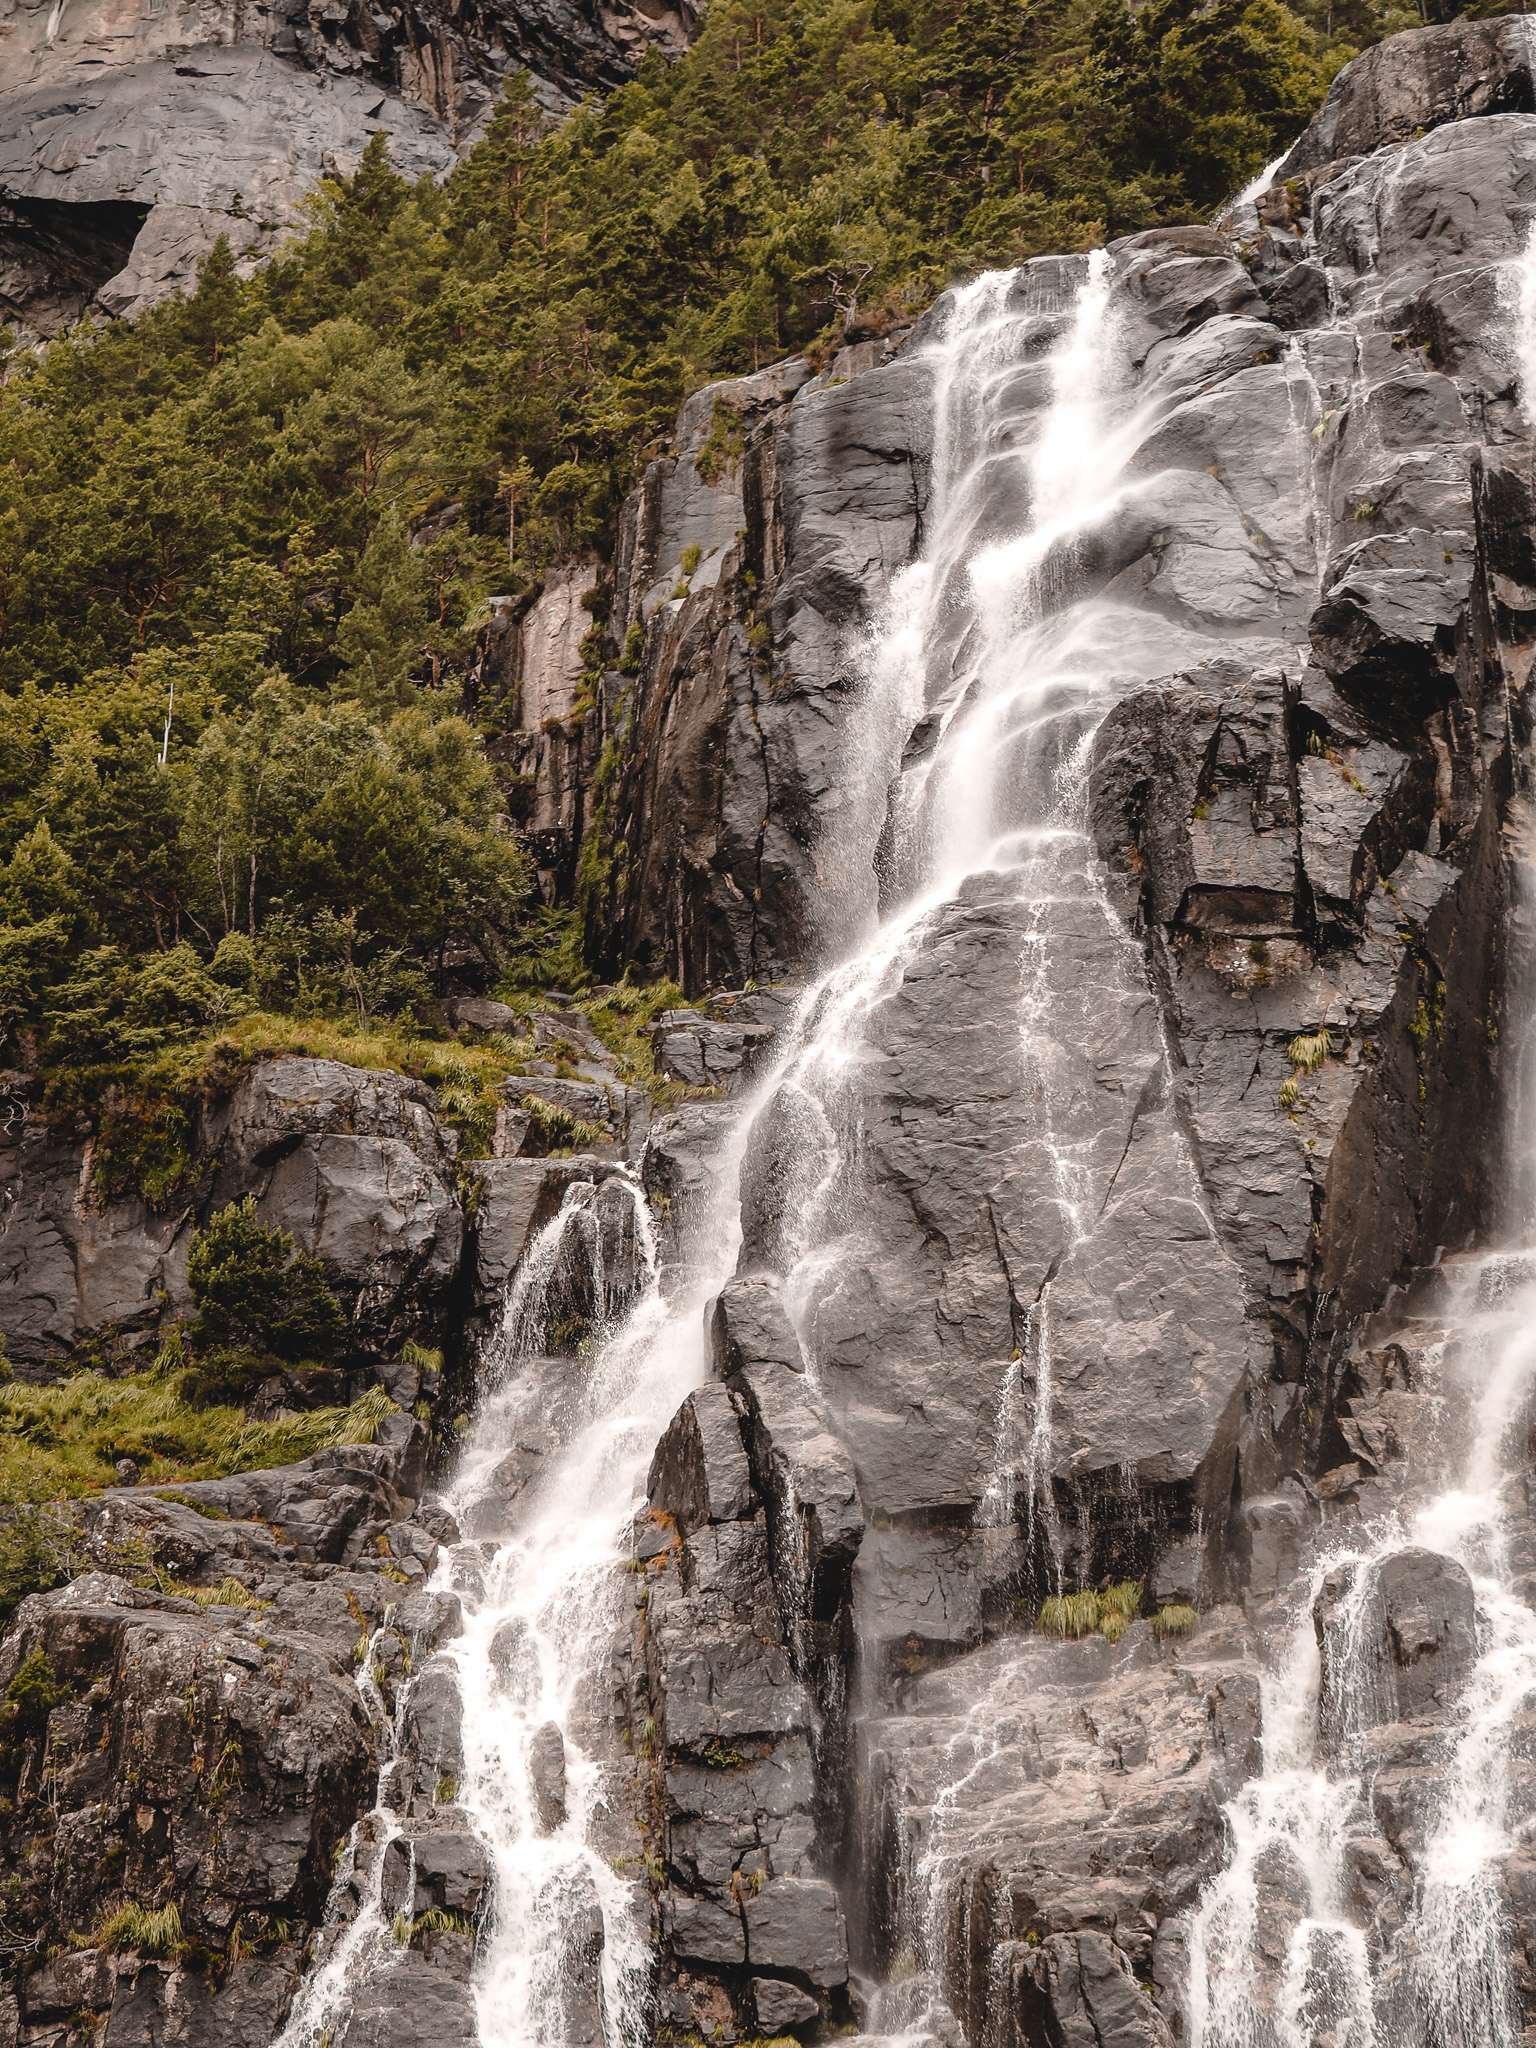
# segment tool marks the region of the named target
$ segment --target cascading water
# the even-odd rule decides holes
[[[1515,1577],[1509,1544],[1510,1483],[1522,1467],[1536,1370],[1536,965],[1530,944],[1536,869],[1529,786],[1515,800],[1512,873],[1513,1011],[1520,1030],[1504,1161],[1507,1250],[1440,1268],[1422,1310],[1421,1397],[1437,1395],[1440,1424],[1415,1488],[1395,1510],[1324,1551],[1308,1576],[1287,1655],[1263,1680],[1264,1769],[1227,1808],[1230,1860],[1202,1899],[1191,1941],[1191,2017],[1194,2048],[1514,2048],[1522,2037],[1501,1892],[1501,1864],[1526,1841],[1536,1815],[1516,1764],[1521,1715],[1536,1694],[1536,1616]],[[1409,1549],[1451,1561],[1466,1573],[1476,1608],[1476,1652],[1447,1728],[1428,1745],[1435,1796],[1412,1830],[1411,1893],[1397,1927],[1384,1929],[1362,1906],[1357,1859],[1381,1833],[1372,1776],[1382,1727],[1400,1714],[1372,1640],[1379,1637],[1382,1578]],[[1536,426],[1536,232],[1503,279],[1526,417]]]
[[[1135,497],[1135,454],[1178,397],[1149,375],[1132,403],[1113,316],[1113,260],[1103,253],[981,278],[955,295],[926,357],[933,379],[934,450],[923,557],[898,578],[843,745],[854,763],[839,840],[822,848],[826,929],[840,957],[805,993],[765,1082],[738,1117],[734,1161],[765,1141],[778,1171],[774,1209],[784,1293],[812,1384],[824,1377],[825,1336],[882,1253],[869,1201],[864,1091],[874,1019],[954,911],[983,897],[1006,907],[1019,976],[1016,1090],[1033,1102],[1034,1168],[1057,1217],[1054,1273],[1088,1231],[1106,1184],[1100,1130],[1082,1110],[1074,1043],[1098,1004],[1146,981],[1141,954],[1102,893],[1083,812],[1089,746],[1120,689],[1199,660],[1210,645],[1176,624],[1095,596],[1081,546]],[[611,1633],[626,1535],[655,1440],[704,1369],[702,1309],[733,1271],[742,1237],[732,1165],[690,1248],[687,1279],[669,1300],[658,1286],[643,1197],[625,1176],[578,1182],[526,1255],[508,1298],[492,1380],[450,1497],[469,1538],[441,1568],[465,1604],[465,1633],[447,1648],[463,1698],[463,1776],[456,1793],[494,1859],[495,1903],[476,1962],[475,1997],[484,2048],[566,2044],[593,2029],[570,2005],[573,1956],[601,1947],[601,2028],[613,2048],[643,2037],[649,1960],[638,1894],[602,1853],[604,1805],[612,1790],[592,1684]],[[1533,1363],[1517,1295],[1490,1293],[1476,1342],[1446,1352],[1444,1375],[1481,1369],[1480,1465],[1418,1515],[1318,1562],[1314,1592],[1334,1582],[1328,1672],[1349,1693],[1351,1629],[1365,1629],[1379,1565],[1409,1542],[1456,1556],[1472,1575],[1483,1629],[1441,1824],[1431,1831],[1405,1936],[1410,1957],[1390,1986],[1350,1905],[1350,1848],[1370,1799],[1360,1751],[1371,1717],[1344,1704],[1329,1753],[1317,1733],[1322,1671],[1308,1606],[1286,1665],[1265,1682],[1266,1771],[1230,1808],[1233,1857],[1203,1903],[1194,1936],[1193,2019],[1202,2048],[1356,2048],[1390,2039],[1392,1999],[1414,2001],[1446,2048],[1511,2048],[1493,1866],[1513,1827],[1499,1764],[1512,1715],[1536,1678],[1536,1622],[1507,1589],[1499,1552],[1498,1445],[1524,1400]],[[1026,1524],[1064,1569],[1053,1494],[1052,1279],[1047,1274],[1011,1355],[999,1355],[996,1472],[982,1518],[1011,1527],[1022,1482]],[[941,1792],[904,1877],[901,1917],[915,1979],[933,1979],[954,1801]],[[389,1902],[370,1899],[290,2023],[288,2048],[313,2048],[372,1955],[385,1956]],[[957,1785],[1007,1747],[1012,1671],[987,1694],[954,1758]],[[1093,928],[1097,976],[1062,977],[1053,950],[1061,933]],[[530,1406],[556,1439],[508,1497]],[[921,2028],[923,1997],[878,1995],[870,2024]],[[541,1811],[540,1761],[558,1748],[566,1786],[558,1818]],[[618,1280],[605,1249],[617,1221],[633,1240],[639,1285]],[[393,1825],[384,1795],[361,1833]],[[1273,1956],[1276,1898],[1285,1922],[1284,1955]]]
[[[643,2038],[650,1967],[648,1928],[634,1883],[614,1868],[598,1844],[604,1806],[617,1790],[591,1731],[604,1720],[585,1690],[615,1625],[627,1536],[656,1439],[682,1399],[704,1374],[703,1307],[736,1256],[736,1205],[726,1198],[698,1222],[689,1277],[670,1300],[659,1287],[649,1211],[637,1182],[620,1170],[569,1184],[559,1211],[529,1244],[506,1301],[500,1333],[487,1358],[487,1392],[446,1500],[472,1539],[446,1550],[434,1584],[460,1598],[464,1632],[438,1654],[453,1665],[462,1704],[462,1779],[440,1791],[463,1807],[492,1857],[494,1901],[480,1932],[474,1984],[478,2037],[489,2048],[590,2040],[597,2025],[613,2048]],[[368,1857],[362,1905],[296,2003],[280,2048],[311,2048],[341,2038],[360,1986],[400,1958],[394,1915],[411,1912],[409,1875],[400,1900],[381,1892],[379,1873],[386,1844],[401,1832],[390,1761],[381,1775],[378,1806],[358,1827],[340,1882]],[[538,1781],[554,1755],[563,1773],[563,1794],[553,1815]],[[596,1955],[599,2012],[576,2009]],[[387,1719],[381,1701],[369,1699],[376,1725]]]
[[[1086,821],[1087,764],[1097,726],[1122,689],[1200,658],[1181,627],[1105,600],[1084,546],[1136,499],[1132,459],[1172,399],[1161,390],[1134,401],[1117,337],[1109,254],[985,276],[955,295],[943,334],[933,347],[935,438],[927,548],[898,580],[849,747],[890,764],[889,812],[880,854],[882,916],[861,947],[809,992],[790,1035],[771,1115],[778,1197],[776,1261],[810,1378],[823,1379],[826,1353],[859,1313],[860,1292],[884,1255],[869,1183],[866,1078],[879,1036],[875,1021],[956,914],[981,901],[995,907],[1018,959],[1014,1093],[1030,1105],[1031,1180],[1055,1207],[1056,1270],[1085,1238],[1115,1174],[1081,1066],[1095,1008],[1145,996],[1145,963],[1102,891]],[[1001,1355],[994,1474],[979,1519],[1010,1538],[1022,1481],[1027,1541],[1040,1537],[1058,1579],[1064,1567],[1052,1475],[1052,1279],[1047,1273],[1015,1345]],[[945,1884],[958,1844],[942,1791],[918,1846],[900,1844],[896,1944],[905,1980],[875,1993],[868,2024],[891,2034],[921,2034],[943,2025],[935,1989]],[[997,1754],[1008,1721],[1005,1703],[995,1701],[956,1772],[961,1776]],[[1061,941],[1089,934],[1066,972]],[[864,1708],[872,1708],[874,1679],[864,1674]]]

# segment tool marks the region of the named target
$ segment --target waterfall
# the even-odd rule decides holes
[[[1263,1681],[1263,1772],[1228,1805],[1229,1862],[1201,1899],[1191,1941],[1191,2033],[1195,2048],[1516,2048],[1522,2036],[1500,1886],[1501,1866],[1536,1821],[1516,1770],[1522,1716],[1536,1690],[1536,1621],[1507,1550],[1505,1490],[1523,1466],[1536,1368],[1536,966],[1529,941],[1536,884],[1527,766],[1513,821],[1511,1014],[1519,1030],[1506,1122],[1504,1247],[1446,1264],[1425,1307],[1440,1335],[1420,1356],[1442,1399],[1442,1440],[1396,1511],[1323,1551],[1307,1577],[1287,1650]],[[1399,1717],[1370,1646],[1383,1572],[1411,1548],[1464,1569],[1475,1601],[1476,1654],[1433,1752],[1435,1797],[1412,1831],[1412,1895],[1399,1927],[1385,1934],[1352,1896],[1352,1855],[1382,1832],[1374,1811],[1372,1732]],[[1524,412],[1536,426],[1536,230],[1501,281]]]
[[[1136,455],[1181,393],[1130,373],[1116,315],[1114,258],[1104,252],[985,275],[947,298],[920,357],[932,379],[932,479],[919,558],[895,579],[842,743],[851,766],[837,827],[818,848],[827,960],[782,1031],[771,1069],[740,1108],[717,1201],[696,1219],[675,1291],[661,1287],[643,1193],[622,1171],[575,1181],[526,1252],[510,1289],[449,1503],[464,1533],[434,1582],[463,1601],[464,1633],[443,1648],[463,1701],[463,1778],[454,1791],[494,1864],[494,1905],[480,1939],[473,1989],[483,2048],[561,2048],[593,2037],[594,2016],[572,2009],[572,1986],[596,1961],[607,2048],[637,2048],[648,2032],[649,1923],[644,1893],[604,1853],[606,1816],[617,1789],[598,1684],[618,1616],[629,1530],[656,1438],[706,1369],[702,1312],[735,1270],[744,1239],[737,1169],[772,1164],[752,1252],[775,1266],[811,1387],[826,1391],[833,1345],[883,1254],[868,1165],[878,1017],[968,907],[994,905],[1017,966],[1012,1088],[1031,1103],[1031,1171],[1055,1222],[1037,1293],[996,1366],[996,1450],[980,1522],[1020,1533],[1064,1585],[1070,1532],[1057,1527],[1053,1291],[1059,1270],[1088,1239],[1115,1175],[1081,1070],[1094,1007],[1147,986],[1141,947],[1106,898],[1089,834],[1086,794],[1094,732],[1121,692],[1201,661],[1211,636],[1107,596],[1092,544],[1147,485]],[[1497,1879],[1499,1860],[1529,1816],[1511,1809],[1505,1767],[1518,1711],[1536,1681],[1536,1618],[1512,1590],[1501,1538],[1504,1445],[1523,1413],[1536,1363],[1536,1268],[1510,1252],[1442,1275],[1444,1340],[1424,1353],[1451,1418],[1444,1470],[1387,1522],[1325,1550],[1314,1564],[1283,1652],[1263,1679],[1264,1770],[1226,1808],[1230,1857],[1201,1900],[1191,1934],[1191,2022],[1198,2048],[1516,2048]],[[1406,1913],[1389,1952],[1354,1903],[1359,1844],[1372,1836],[1370,1742],[1390,1714],[1374,1649],[1385,1569],[1408,1547],[1455,1560],[1476,1599],[1477,1643]],[[894,2032],[940,2031],[941,1926],[968,1825],[958,1789],[1007,1753],[1027,1675],[1023,1662],[998,1670],[951,1746],[952,1779],[897,1853],[902,1980],[875,1993],[869,2024]],[[296,2007],[284,2048],[316,2048],[370,1962],[386,1967],[390,1901],[374,1891]],[[504,1479],[533,1417],[555,1440],[510,1504]],[[357,1854],[399,1828],[384,1779],[376,1812],[358,1826]],[[556,1818],[541,1810],[540,1772],[551,1753],[562,1759],[565,1795]],[[1060,935],[1092,933],[1092,974],[1063,972]],[[1526,360],[1536,365],[1536,281],[1518,289]],[[1306,468],[1313,442],[1297,426],[1291,453]],[[1511,1242],[1536,1243],[1528,1202]],[[1293,368],[1304,410],[1315,394],[1300,363]],[[1536,1162],[1536,1119],[1518,1142]]]
[[[994,905],[1016,957],[1012,1090],[1031,1105],[1031,1165],[1054,1208],[1056,1247],[1019,1339],[998,1357],[995,1463],[978,1522],[1010,1538],[1022,1486],[1024,1534],[1059,1582],[1065,1568],[1054,1493],[1051,1277],[1092,1229],[1114,1175],[1081,1054],[1094,1005],[1147,989],[1142,952],[1105,898],[1088,827],[1086,797],[1092,741],[1103,716],[1124,690],[1201,658],[1198,634],[1105,597],[1093,543],[1145,487],[1132,461],[1171,398],[1136,393],[1121,343],[1111,255],[1102,251],[986,275],[953,294],[926,358],[934,381],[932,485],[921,555],[899,578],[868,658],[869,682],[844,744],[854,757],[887,764],[889,796],[879,855],[879,897],[846,955],[806,993],[781,1054],[781,1080],[762,1113],[774,1165],[773,1258],[810,1379],[825,1383],[832,1344],[858,1317],[861,1292],[885,1255],[868,1168],[870,1071],[878,1071],[879,1018],[971,904]],[[950,1871],[966,1846],[961,1808],[943,1790],[916,1838],[898,1844],[893,1983],[875,1991],[866,2024],[887,2035],[920,2037],[952,2028],[938,1983]],[[1010,1729],[1012,1672],[975,1718],[955,1757],[957,1784],[998,1756]],[[1090,934],[1094,973],[1063,972],[1061,938]],[[867,1672],[857,1693],[865,1712],[877,1707]]]
[[[432,1588],[458,1596],[464,1630],[433,1659],[452,1665],[462,1706],[463,1777],[439,1794],[462,1807],[492,1859],[493,1900],[479,1935],[473,1985],[479,2041],[492,2048],[591,2040],[593,2015],[574,2009],[597,1954],[601,2032],[613,2048],[645,2039],[651,1962],[648,1915],[642,1887],[608,1861],[600,1840],[606,1805],[622,1796],[601,1746],[607,1707],[589,1689],[616,1625],[630,1530],[656,1440],[687,1392],[705,1376],[703,1305],[733,1267],[739,1232],[733,1199],[697,1219],[688,1278],[670,1299],[659,1286],[651,1220],[641,1187],[625,1170],[594,1167],[593,1179],[575,1179],[520,1261],[485,1362],[485,1391],[446,1500],[468,1538],[445,1549]],[[394,1917],[412,1906],[408,1867],[401,1898],[381,1888],[384,1850],[404,1832],[394,1790],[396,1743],[410,1690],[405,1687],[391,1717],[371,1680],[371,1643],[358,1679],[388,1749],[375,1809],[356,1827],[336,1885],[362,1892],[362,1903],[296,2001],[278,2048],[323,2048],[342,2039],[360,1985],[401,1959]],[[502,1479],[535,1424],[544,1445],[538,1472],[509,1505]],[[564,1770],[560,1814],[541,1812],[539,1775],[554,1753]],[[723,1187],[734,1188],[734,1164],[727,1155]]]

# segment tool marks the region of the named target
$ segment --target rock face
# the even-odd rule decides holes
[[[110,1492],[91,1505],[82,1530],[92,1568],[65,1588],[23,1601],[0,1649],[0,1692],[42,1661],[47,1696],[6,1723],[3,1769],[12,1791],[3,1818],[9,1936],[21,1961],[14,1994],[0,2009],[25,2040],[57,2040],[88,2011],[118,2039],[269,2042],[279,2030],[301,1976],[309,1933],[332,1945],[341,1929],[319,1932],[337,1866],[361,1896],[382,1843],[366,1822],[354,1843],[352,1825],[374,1804],[388,1699],[411,1657],[427,1667],[435,1644],[456,1632],[456,1602],[403,1590],[374,1540],[408,1533],[431,1560],[442,1515],[420,1501],[425,1431],[406,1419],[398,1441],[336,1453],[303,1467],[187,1488],[174,1499]],[[415,1909],[479,1910],[487,1880],[483,1856],[451,1804],[436,1799],[438,1765],[413,1727],[403,1743],[396,1794],[407,1840],[417,1834]],[[179,1930],[156,1946],[120,1929],[122,1907],[174,1909]],[[461,1958],[440,1975],[458,2010],[447,2037],[469,2038],[466,1941]],[[317,1509],[328,1526],[351,1521],[346,1550],[318,1535]],[[431,1935],[411,1947],[409,1969],[428,1971]],[[211,1974],[204,1960],[215,1951],[228,1961]],[[37,1963],[45,1934],[56,1959]]]
[[[547,0],[446,9],[410,0],[389,8],[344,11],[292,0],[251,8],[215,0],[172,9],[130,0],[66,0],[62,7],[10,0],[0,96],[0,313],[46,335],[79,318],[91,301],[126,317],[185,284],[221,232],[243,265],[254,267],[296,218],[296,203],[324,174],[349,175],[373,133],[386,129],[395,163],[406,177],[442,176],[484,125],[508,73],[529,69],[553,109],[595,87],[621,84],[647,46],[679,55],[695,18],[688,0],[654,9]]]
[[[145,1339],[164,1311],[186,1312],[185,1258],[196,1224],[229,1202],[254,1193],[262,1223],[291,1232],[299,1248],[320,1257],[349,1315],[349,1343],[362,1356],[380,1357],[414,1334],[426,1341],[443,1327],[446,1299],[459,1268],[464,1220],[453,1181],[457,1134],[437,1120],[435,1093],[419,1082],[320,1060],[286,1057],[258,1064],[231,1094],[202,1117],[187,1183],[162,1206],[103,1198],[94,1184],[92,1148],[69,1143],[24,1101],[7,1127],[4,1171],[16,1194],[0,1224],[0,1311],[11,1357],[22,1364],[58,1357],[89,1333],[128,1351]]]
[[[409,1917],[400,1965],[356,1985],[346,2039],[472,2038],[470,1933],[493,1877],[457,1799],[478,1736],[451,1638],[460,1597],[491,1677],[476,1712],[509,1712],[545,1612],[479,1625],[551,1474],[613,1488],[559,1460],[635,1434],[656,1383],[632,1346],[668,1301],[706,1357],[693,1385],[666,1359],[617,1587],[620,1622],[564,1724],[525,1700],[528,1841],[626,1869],[658,2038],[724,2040],[833,2026],[975,2048],[1189,2042],[1201,1985],[1241,1983],[1240,2039],[1268,2039],[1319,1915],[1308,1873],[1331,1857],[1328,1898],[1400,2039],[1417,2038],[1435,1821],[1453,1795],[1485,1817],[1468,1723],[1508,1732],[1497,1810],[1512,1842],[1536,1813],[1525,1709],[1484,1686],[1484,1642],[1536,1587],[1536,1500],[1519,1410],[1474,1409],[1465,1347],[1534,1277],[1467,1254],[1490,1230],[1521,932],[1507,883],[1536,601],[1531,439],[1509,280],[1536,206],[1536,112],[1522,26],[1482,21],[1412,32],[1352,65],[1250,219],[1139,236],[946,297],[916,329],[702,391],[628,503],[610,588],[583,562],[486,630],[477,687],[501,697],[546,891],[560,896],[584,846],[594,951],[685,987],[651,1027],[657,1075],[694,1093],[654,1116],[565,997],[534,1021],[540,1068],[509,1085],[489,1158],[461,1162],[428,1090],[311,1061],[270,1062],[205,1119],[185,1202],[164,1214],[94,1196],[92,1161],[20,1104],[1,1231],[11,1354],[29,1371],[110,1324],[125,1350],[181,1288],[187,1233],[210,1205],[248,1190],[335,1274],[360,1358],[384,1368],[406,1334],[440,1337],[486,1396],[462,1532],[431,1499],[413,1424],[278,1473],[104,1496],[88,1531],[94,1575],[24,1605],[0,1677],[40,1647],[72,1694],[20,1739],[13,1832],[31,1930],[99,1933],[119,1899],[117,1840],[142,1890],[225,1956],[238,1912],[256,1935],[225,1984],[89,1947],[30,1969],[18,1994],[28,2047],[78,2007],[147,2032],[264,2033],[287,2006],[338,1833],[357,1830],[320,1957],[364,1914]],[[1051,526],[1043,426],[1085,361],[1124,432],[1093,518]],[[568,2042],[599,2039],[615,1926],[577,1885],[552,1978]],[[1421,1502],[1484,1430],[1513,1462],[1457,1497],[1503,1519],[1500,1598]],[[1536,2026],[1536,1880],[1519,1849],[1484,1888],[1520,2026]],[[1252,1785],[1265,1768],[1323,1788],[1327,1826],[1306,1854]],[[238,1711],[242,1862],[226,1869],[209,1811]],[[145,1551],[175,1583],[272,1601],[256,1618],[130,1584]],[[131,1726],[167,1765],[130,1805]],[[990,646],[1025,681],[986,724]],[[469,999],[456,1028],[503,1030],[495,1004]],[[1330,2007],[1312,2031],[1366,2038]]]

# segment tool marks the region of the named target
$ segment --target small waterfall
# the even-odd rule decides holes
[[[641,1885],[615,1868],[602,1849],[605,1815],[623,1796],[603,1747],[611,1710],[591,1689],[616,1624],[630,1529],[656,1440],[688,1391],[705,1376],[703,1305],[733,1268],[739,1237],[736,1203],[727,1199],[696,1221],[688,1284],[670,1300],[658,1285],[655,1240],[642,1188],[624,1169],[573,1181],[522,1259],[486,1360],[486,1390],[447,1500],[467,1539],[444,1551],[432,1589],[459,1595],[465,1628],[432,1659],[452,1666],[462,1706],[463,1778],[439,1792],[462,1807],[492,1857],[494,1899],[480,1931],[473,1988],[482,2048],[555,2047],[602,2038],[613,2048],[646,2040],[651,1959],[648,1909]],[[411,1873],[385,1893],[385,1850],[406,1831],[396,1804],[396,1746],[411,1690],[402,1685],[392,1720],[373,1678],[371,1642],[357,1681],[389,1747],[375,1809],[358,1824],[340,1870],[330,1920],[348,1889],[363,1902],[301,1992],[277,2048],[323,2048],[344,2041],[355,1992],[406,1953],[396,1939],[395,1914],[411,1910]]]
[[[594,1840],[596,1820],[613,1787],[590,1730],[603,1716],[585,1690],[617,1621],[615,1574],[654,1440],[701,1369],[702,1301],[669,1305],[657,1290],[655,1247],[643,1193],[625,1174],[601,1183],[576,1182],[526,1252],[507,1302],[500,1338],[488,1362],[493,1387],[448,1500],[461,1525],[485,1528],[488,1514],[513,1523],[488,1544],[469,1547],[445,1567],[464,1605],[465,1631],[449,1648],[463,1704],[464,1776],[457,1795],[492,1854],[496,1890],[476,1978],[477,2015],[483,2044],[558,2042],[582,2035],[572,2008],[593,1943],[600,1941],[601,2019],[610,2043],[642,2039],[649,1928],[630,1881],[616,1873]],[[496,1478],[537,1415],[563,1439],[509,1517]],[[563,1769],[564,1798],[553,1816],[539,1780],[553,1753]],[[615,1236],[632,1248],[634,1298],[631,1306],[608,1247]],[[551,1372],[547,1347],[573,1341],[581,1347]]]
[[[403,1817],[397,1809],[396,1763],[404,1701],[390,1710],[376,1675],[376,1660],[388,1628],[380,1627],[363,1639],[355,1682],[371,1723],[383,1738],[386,1760],[380,1773],[375,1804],[353,1827],[343,1846],[324,1916],[329,1950],[302,1985],[274,2048],[326,2048],[342,2036],[360,1986],[398,1959],[401,1951],[393,1936],[396,1913],[410,1907],[415,1880],[407,1860],[405,1883],[389,1880],[387,1851],[403,1835]]]
[[[1521,1718],[1536,1691],[1536,1614],[1511,1579],[1505,1490],[1528,1461],[1526,1439],[1536,1378],[1536,960],[1529,943],[1536,879],[1527,765],[1514,824],[1512,1009],[1520,1027],[1508,1111],[1506,1249],[1442,1272],[1438,1321],[1449,1334],[1429,1355],[1449,1419],[1437,1468],[1417,1475],[1417,1488],[1394,1513],[1319,1557],[1304,1590],[1286,1657],[1264,1680],[1263,1772],[1227,1808],[1230,1860],[1202,1898],[1191,1940],[1191,2031],[1194,2048],[1514,2048],[1522,2038],[1500,1883],[1500,1863],[1527,1840],[1535,1818],[1515,1770]],[[1451,1560],[1467,1574],[1476,1606],[1476,1654],[1432,1761],[1435,1802],[1414,1829],[1411,1895],[1399,1926],[1384,1932],[1351,1896],[1351,1856],[1379,1835],[1370,1770],[1372,1731],[1399,1718],[1371,1644],[1382,1572],[1409,1547]],[[1523,408],[1536,425],[1536,229],[1501,281]]]

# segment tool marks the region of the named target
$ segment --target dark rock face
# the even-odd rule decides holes
[[[419,1082],[318,1060],[287,1057],[261,1063],[201,1124],[191,1183],[157,1212],[141,1201],[102,1201],[93,1190],[91,1153],[50,1130],[28,1103],[7,1125],[0,1168],[17,1194],[0,1221],[0,1318],[12,1358],[22,1362],[59,1356],[88,1334],[148,1332],[163,1310],[186,1311],[185,1258],[196,1223],[233,1200],[254,1192],[263,1224],[291,1232],[299,1248],[320,1257],[349,1317],[351,1343],[366,1357],[441,1326],[446,1296],[460,1265],[463,1219],[454,1183],[455,1133],[437,1120],[434,1093]]]
[[[387,129],[395,165],[408,177],[441,176],[482,129],[509,72],[529,70],[552,108],[564,107],[592,88],[622,85],[645,49],[656,44],[671,58],[684,49],[695,18],[688,1],[648,9],[580,0],[520,0],[446,9],[412,0],[387,8],[340,10],[289,0],[251,10],[217,0],[167,13],[78,2],[65,10],[23,9],[10,20],[6,76],[0,90],[0,313],[47,335],[78,319],[93,301],[110,313],[132,315],[186,284],[220,232],[248,270],[274,250],[304,194],[325,174],[349,175],[374,132]]]

